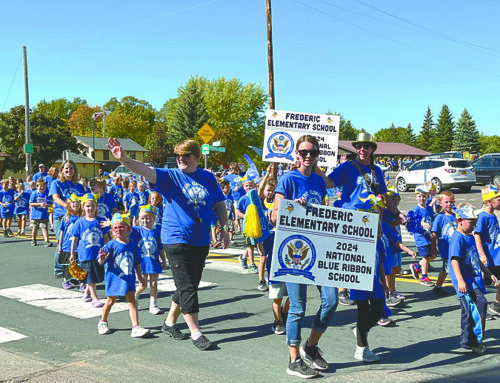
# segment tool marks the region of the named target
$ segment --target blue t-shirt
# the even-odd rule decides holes
[[[477,223],[473,232],[480,234],[482,245],[483,243],[483,249],[488,260],[488,266],[500,266],[500,230],[497,217],[484,211],[479,214]]]
[[[59,198],[65,201],[73,194],[79,195],[83,194],[85,190],[81,184],[70,181],[66,181],[62,182],[58,180],[54,180],[50,185],[49,194],[51,197],[56,193],[59,197]],[[66,214],[66,209],[56,203],[55,203],[53,215],[54,219],[58,219]]]
[[[163,217],[164,205],[163,204],[156,206],[157,210],[157,211],[155,219],[155,229],[159,229],[161,233],[161,230]]]
[[[0,205],[0,213],[5,212],[13,212],[15,207],[14,199],[15,197],[15,192],[13,189],[3,190],[4,189],[0,190],[0,202],[1,202],[7,206]]]
[[[138,195],[134,192],[127,191],[124,196],[123,201],[125,205],[126,202],[127,206],[127,210],[130,214],[131,216],[136,217],[138,216],[140,207],[139,206],[139,199]]]
[[[122,202],[123,196],[123,187],[120,185],[116,185],[114,184],[110,186],[109,193],[114,196],[115,201],[117,204]]]
[[[285,199],[292,200],[298,199],[303,197],[308,204],[322,204],[326,193],[326,187],[325,182],[322,177],[315,173],[313,173],[309,176],[305,176],[295,169],[284,174],[279,180],[275,192],[283,195]]]
[[[191,173],[184,173],[179,169],[162,169],[156,168],[157,185],[150,185],[161,193],[165,202],[165,207],[163,215],[161,238],[164,244],[186,243],[195,246],[207,246],[210,242],[210,227],[215,204],[226,200],[213,174],[205,170],[199,169]]]
[[[449,251],[450,260],[457,259],[459,264],[461,274],[463,279],[467,286],[467,292],[471,291],[476,288],[481,289],[485,294],[486,292],[485,287],[481,272],[479,255],[476,246],[474,236],[470,235],[467,236],[457,231],[451,236]],[[465,295],[458,290],[458,282],[453,268],[450,264],[450,277],[458,297]]]
[[[27,215],[29,211],[29,203],[31,195],[30,193],[24,191],[21,193],[17,193],[15,194],[15,198],[19,197],[15,202],[15,207],[14,214],[19,215]]]
[[[228,195],[225,195],[225,203],[228,216],[228,219],[234,219],[233,214],[233,208],[234,200],[231,192],[230,191]]]
[[[148,203],[148,201],[150,193],[148,190],[143,191],[145,192],[136,191],[136,193],[139,199],[139,202],[140,206],[149,204]]]
[[[141,259],[141,272],[144,274],[157,274],[161,273],[160,250],[161,246],[160,229],[156,229],[150,230],[141,226],[133,226],[130,238],[134,240],[138,245],[138,254]]]
[[[341,204],[351,202],[351,197],[357,186],[360,183],[364,185],[364,189],[370,190],[369,184],[351,161],[347,161],[335,168],[328,176],[334,183],[336,187],[342,186]],[[368,177],[370,179],[370,183],[374,182],[379,184],[377,189],[375,190],[375,194],[383,194],[387,192],[387,189],[382,169],[375,164],[374,169],[377,180],[374,180],[371,174],[370,165],[363,165],[358,162],[358,164]]]
[[[137,249],[137,243],[131,239],[125,244],[113,239],[104,246],[108,253],[108,257],[105,262],[105,292],[106,296],[124,296],[131,291],[135,291],[135,266],[140,265],[140,260]]]
[[[250,204],[250,200],[247,194],[243,195],[238,201],[237,206],[237,208],[241,213],[246,214],[246,211],[248,207],[251,203]]]
[[[244,176],[246,172],[241,172],[240,175],[233,174],[229,174],[225,176],[224,175],[224,179],[230,182],[231,192],[234,200],[237,201],[244,195],[246,194],[246,193],[242,186],[242,182],[240,178]]]
[[[100,222],[104,220],[100,218],[90,221],[82,217],[74,223],[72,231],[72,236],[78,239],[78,256],[80,261],[84,261],[97,260],[99,250],[104,244],[104,234],[108,232],[110,228],[100,228]]]
[[[64,217],[61,222],[60,231],[62,234],[61,250],[67,252],[71,252],[71,246],[73,235],[72,231],[74,226],[75,222],[79,220],[81,216],[69,215],[67,221]]]
[[[457,224],[455,215],[449,215],[442,212],[435,217],[432,225],[431,232],[435,232],[438,238],[437,243],[438,250],[440,255],[443,260],[448,260],[449,250],[449,242],[453,234],[456,230]]]
[[[32,180],[36,182],[37,180],[41,178],[42,180],[49,174],[46,172],[38,172],[34,174]]]
[[[104,193],[103,195],[99,197],[98,202],[97,200],[98,206],[97,215],[100,217],[104,217],[108,219],[112,219],[112,213],[113,209],[116,209],[117,207],[116,203],[112,195],[108,193]]]
[[[417,205],[412,209],[415,213],[420,212],[422,216],[422,218],[419,226],[418,224],[418,230],[414,234],[415,243],[417,247],[422,247],[427,246],[431,244],[431,231],[434,213],[432,208],[427,205],[425,209]],[[429,229],[424,229],[421,223],[426,223],[429,225]]]
[[[30,216],[32,220],[39,219],[48,219],[49,215],[46,207],[36,206],[32,206],[31,211],[31,216]],[[52,200],[45,193],[41,193],[35,190],[30,197],[30,203],[42,203],[44,202],[50,205],[52,204]]]

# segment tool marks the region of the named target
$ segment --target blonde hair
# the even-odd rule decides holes
[[[442,191],[439,195],[439,201],[440,201],[445,197],[450,197],[454,198],[454,193],[449,190],[446,190]]]

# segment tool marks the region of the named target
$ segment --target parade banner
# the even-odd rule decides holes
[[[266,115],[264,144],[262,157],[263,161],[272,162],[291,163],[295,162],[295,146],[298,139],[305,134],[313,135],[318,139],[320,146],[320,154],[318,158],[318,165],[323,166],[334,167],[337,161],[338,147],[338,139],[340,120],[340,116],[321,114],[305,113],[286,111],[268,109]]]
[[[271,267],[269,278],[273,281],[290,282],[325,286],[344,287],[351,289],[371,291],[373,287],[377,235],[379,215],[375,214],[312,204],[304,207],[293,201],[280,199]]]

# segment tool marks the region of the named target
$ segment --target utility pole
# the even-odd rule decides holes
[[[105,127],[105,121],[106,111],[104,105],[102,107],[102,111],[103,115],[102,113],[103,123],[103,138],[106,138]]]
[[[268,66],[269,88],[269,109],[275,109],[274,86],[274,80],[273,57],[272,32],[271,0],[266,0],[267,25],[267,34]]]
[[[23,58],[24,74],[25,96],[25,148],[26,162],[25,167],[26,175],[32,174],[31,158],[32,148],[31,143],[30,120],[29,96],[28,83],[27,55],[26,50],[26,46],[23,46]]]

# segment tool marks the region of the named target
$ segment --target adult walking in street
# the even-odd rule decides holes
[[[201,154],[200,146],[196,141],[186,140],[179,142],[174,149],[178,168],[172,169],[152,168],[139,161],[129,158],[117,139],[111,137],[108,141],[108,147],[114,157],[130,170],[148,180],[152,189],[161,193],[166,203],[162,222],[161,237],[171,269],[176,288],[169,312],[162,327],[163,331],[176,340],[188,339],[188,335],[182,333],[176,324],[181,312],[190,330],[193,344],[201,350],[213,349],[213,344],[200,331],[198,316],[199,311],[198,288],[209,249],[211,224],[214,210],[219,221],[224,241],[224,249],[229,244],[229,236],[227,230],[227,214],[224,196],[213,174],[197,167]]]
[[[286,335],[290,358],[289,364],[286,373],[303,378],[310,378],[316,376],[319,370],[328,370],[328,364],[323,357],[318,345],[319,340],[329,325],[338,303],[338,289],[330,286],[317,286],[321,299],[321,304],[315,316],[310,334],[301,347],[301,330],[305,314],[307,297],[307,284],[286,282],[290,304],[290,308],[286,325]],[[297,168],[289,171],[280,177],[275,193],[275,199],[271,219],[272,224],[276,225],[279,204],[279,200],[284,199],[293,200],[304,206],[308,204],[323,204],[326,194],[326,187],[324,179],[314,172],[319,154],[319,144],[315,136],[305,135],[297,141],[296,148]]]
[[[66,208],[68,204],[67,199],[73,194],[80,195],[85,192],[83,186],[78,183],[78,172],[76,164],[72,160],[67,160],[62,163],[57,179],[52,182],[49,189],[49,196],[51,196],[54,202],[53,217],[53,227],[57,242],[60,232],[60,228],[62,219],[66,214]],[[59,255],[56,245],[56,249],[54,261],[54,276],[63,278],[63,267],[58,263]]]

